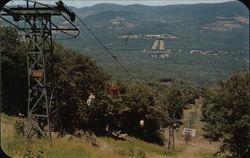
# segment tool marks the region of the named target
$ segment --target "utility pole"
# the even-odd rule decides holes
[[[48,60],[48,56],[53,55],[52,30],[61,31],[65,33],[65,31],[80,31],[72,23],[75,19],[75,14],[66,8],[62,2],[63,1],[58,1],[56,6],[49,6],[35,1],[29,0],[26,1],[26,5],[17,7],[11,6],[11,8],[5,7],[3,6],[11,0],[4,0],[0,5],[0,10],[2,10],[1,18],[3,19],[19,30],[24,32],[25,36],[27,68],[28,91],[27,126],[26,136],[30,139],[35,135],[39,137],[43,136],[49,138],[51,141],[50,116],[50,110],[48,97],[50,92],[52,98],[51,87],[48,87],[46,79],[46,68]],[[72,26],[72,28],[60,28],[55,24],[53,22],[51,18],[55,16],[63,16]],[[19,23],[24,22],[20,25],[16,25],[7,18],[4,17],[11,16],[16,23]],[[71,22],[61,13],[64,12],[70,17]],[[45,130],[46,125],[47,129]]]

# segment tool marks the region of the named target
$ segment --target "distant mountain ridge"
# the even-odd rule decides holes
[[[247,49],[248,34],[249,25],[235,20],[238,17],[249,21],[249,14],[247,8],[240,2],[224,2],[226,3],[210,4],[177,5],[163,6],[126,5],[128,6],[112,4],[98,4],[91,7],[82,8],[78,9],[74,8],[73,10],[84,19],[89,26],[106,40],[112,40],[109,42],[114,42],[113,46],[119,46],[114,48],[119,49],[121,44],[117,39],[118,35],[129,34],[161,34],[168,33],[179,37],[181,44],[174,44],[176,47],[184,49],[186,48],[191,49],[196,48],[203,49],[201,48],[208,49],[207,42],[210,43],[209,47],[213,49],[222,49],[215,43],[220,42],[222,48],[227,48],[236,49],[244,47]],[[190,44],[186,45],[188,39],[196,40],[200,46]],[[225,22],[225,31],[216,30],[216,28],[213,29],[210,25],[216,25],[213,27],[224,27]],[[115,18],[121,18],[124,20],[113,23],[112,22]],[[227,44],[226,40],[235,41],[235,45]],[[230,18],[228,20],[218,19],[218,17]],[[218,38],[215,40],[212,38],[214,37]],[[237,42],[240,38],[241,42]],[[172,46],[172,41],[169,42]],[[203,37],[210,37],[206,38]]]
[[[235,1],[233,2],[218,3],[212,4],[198,4],[159,6],[133,5],[99,4],[93,6],[78,9],[73,7],[73,9],[100,39],[130,70],[130,71],[147,80],[159,80],[163,78],[175,78],[182,79],[193,82],[214,82],[229,75],[238,70],[242,70],[249,60],[248,58],[249,52],[249,11],[241,2]],[[94,58],[100,66],[110,73],[117,77],[126,78],[126,73],[121,71],[110,57],[105,54],[103,49],[77,20],[76,22],[81,31],[81,35],[77,38],[70,41],[61,41],[68,47],[79,50],[84,53]],[[154,38],[147,38],[149,35],[157,37],[166,34],[177,38],[167,38],[161,39],[161,43],[164,43],[165,52],[153,51],[151,48],[154,42]],[[122,37],[132,37],[130,38],[120,38]]]
[[[113,53],[128,69],[131,73],[141,79],[149,81],[161,81],[165,79],[173,80],[182,80],[183,82],[208,83],[213,83],[223,78],[230,76],[233,72],[245,69],[248,69],[249,61],[249,11],[245,5],[238,1],[220,3],[171,5],[167,6],[149,6],[136,4],[132,5],[98,4],[91,7],[78,8],[70,7],[88,26],[95,34]],[[57,40],[68,47],[79,51],[95,59],[98,65],[102,67],[105,71],[116,77],[123,79],[129,79],[128,75],[120,68],[86,29],[77,19],[75,23],[81,32],[79,37],[69,40]],[[56,17],[53,21],[60,27],[67,27],[68,22]],[[58,33],[56,37],[61,38],[62,34]],[[0,19],[2,25],[7,24]]]

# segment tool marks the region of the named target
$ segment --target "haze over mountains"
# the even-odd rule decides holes
[[[159,6],[134,5],[98,4],[91,7],[80,8],[70,7],[90,28],[100,39],[121,61],[132,73],[136,74],[139,78],[151,81],[157,81],[163,78],[180,78],[188,81],[205,83],[206,82],[215,82],[222,78],[229,76],[236,71],[244,69],[244,65],[248,65],[249,59],[249,12],[246,6],[238,1],[230,2],[210,4],[199,4],[181,5]],[[112,58],[106,54],[104,50],[77,20],[76,25],[80,28],[81,32],[80,36],[75,39],[70,40],[60,41],[68,47],[78,50],[94,58],[101,67],[115,76],[123,78],[127,78],[126,73],[115,64]],[[156,39],[164,40],[164,51],[152,50],[152,45]],[[57,23],[61,26],[67,26],[67,22],[57,19]],[[171,36],[175,38],[161,38],[164,35]],[[154,38],[148,38],[149,35],[154,35]],[[56,36],[60,37],[60,33]],[[159,38],[155,38],[157,34]]]
[[[213,4],[201,4],[183,5],[161,6],[129,5],[125,6],[112,4],[100,4],[89,7],[79,9],[73,8],[77,15],[81,17],[84,21],[91,29],[113,52],[130,70],[131,72],[136,74],[141,78],[148,80],[158,80],[162,78],[181,78],[185,80],[203,82],[214,82],[229,75],[238,70],[242,70],[244,66],[249,60],[248,56],[249,52],[249,13],[247,8],[240,2],[229,2]],[[126,74],[114,64],[112,60],[79,22],[81,34],[77,39],[72,40],[72,42],[66,41],[62,41],[67,46],[81,51],[91,56],[106,70],[116,76],[126,78]],[[118,38],[122,36],[133,37],[139,36],[142,37],[148,35],[165,35],[170,35],[177,38],[169,38],[163,39],[164,43],[165,51],[152,51],[152,46],[155,38]]]
[[[118,35],[131,34],[170,34],[178,37],[178,40],[172,40],[168,41],[168,48],[183,49],[192,49],[196,48],[203,49],[237,49],[241,48],[248,49],[248,43],[249,13],[246,7],[240,2],[226,2],[228,3],[210,4],[178,5],[168,6],[155,6],[133,5],[124,6],[112,4],[99,4],[92,7],[88,7],[79,9],[74,8],[74,10],[91,28],[96,34],[101,36],[101,38],[108,42],[112,42],[112,48],[121,48],[121,40],[117,40]],[[132,45],[134,49],[142,49],[136,45]],[[140,43],[147,43],[147,40],[143,41],[140,40]],[[85,37],[83,32],[81,37]],[[144,48],[143,44],[140,45]]]

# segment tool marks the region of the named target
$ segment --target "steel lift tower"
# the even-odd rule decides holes
[[[4,0],[0,2],[0,10],[2,10],[1,18],[17,28],[19,30],[24,31],[26,48],[28,80],[28,95],[27,126],[27,130],[26,132],[27,138],[31,138],[35,135],[39,136],[38,137],[42,136],[51,139],[50,128],[50,111],[51,99],[53,94],[52,87],[48,87],[46,80],[46,72],[48,57],[53,54],[53,50],[52,31],[60,31],[75,38],[76,35],[70,33],[76,31],[78,36],[79,32],[76,26],[71,22],[75,22],[75,14],[71,11],[64,5],[62,1],[58,1],[55,6],[50,6],[34,1],[26,0],[25,5],[14,7],[13,5],[9,8],[4,5],[11,0]],[[54,24],[51,19],[56,16],[61,16],[71,24],[71,28],[61,28]],[[62,13],[66,13],[70,18],[70,21],[66,16]],[[12,16],[13,20],[9,20]],[[14,23],[18,23],[17,25]]]

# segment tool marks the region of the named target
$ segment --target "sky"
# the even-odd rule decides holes
[[[92,6],[96,4],[103,3],[110,3],[124,5],[136,4],[140,4],[152,6],[163,6],[167,5],[184,4],[188,4],[207,3],[220,3],[225,2],[234,1],[236,0],[62,0],[65,4],[69,6],[73,6],[79,8]],[[54,3],[59,0],[36,0],[47,4],[54,4]],[[12,4],[18,4],[22,3],[21,0],[19,0],[20,2],[15,2]],[[12,2],[8,3],[11,4]]]

